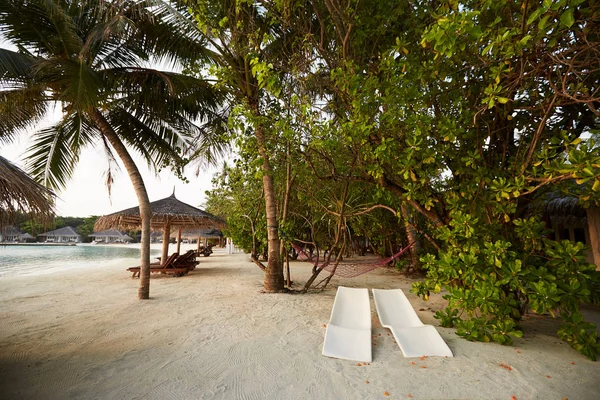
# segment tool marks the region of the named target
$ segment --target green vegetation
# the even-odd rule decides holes
[[[254,1],[250,0],[177,0],[173,9],[161,1],[123,2],[29,1],[25,11],[20,0],[9,0],[0,5],[0,25],[21,51],[0,50],[0,80],[17,89],[0,91],[1,141],[10,139],[44,114],[46,101],[63,103],[65,117],[57,126],[39,131],[32,158],[33,173],[48,183],[61,184],[76,161],[79,148],[100,139],[100,144],[127,159],[124,143],[141,152],[152,164],[182,166],[193,156],[218,154],[223,144],[220,127],[191,125],[190,119],[216,117],[224,109],[229,113],[228,127],[238,152],[233,164],[226,166],[209,195],[210,210],[228,218],[228,235],[254,255],[266,257],[264,289],[270,292],[285,290],[283,261],[290,239],[316,246],[338,260],[353,249],[362,252],[367,244],[376,253],[387,256],[412,241],[410,269],[425,276],[412,290],[424,298],[443,291],[449,307],[436,315],[444,326],[454,326],[465,339],[506,343],[523,334],[518,323],[526,312],[548,313],[564,320],[558,336],[592,359],[600,350],[597,328],[583,320],[580,304],[600,304],[600,280],[594,266],[585,262],[583,244],[550,241],[542,210],[550,195],[575,197],[584,208],[600,206],[600,148],[598,138],[600,94],[598,61],[600,4],[583,0],[489,0],[412,2],[405,0]],[[139,62],[154,57],[180,60],[187,76],[144,69]],[[143,205],[148,202],[134,165],[127,165]],[[208,72],[215,80],[214,87],[202,79]],[[140,298],[147,298],[147,285],[140,290]]]
[[[252,114],[252,104],[241,100],[230,128],[237,133],[238,158],[216,181],[210,204],[229,219],[229,235],[257,255],[265,253],[268,226],[259,200],[268,196],[268,187],[259,183],[265,174],[263,145],[257,139],[257,122],[268,139],[265,144],[278,207],[277,226],[284,239],[294,238],[317,243],[322,248],[344,252],[356,238],[368,237],[381,255],[416,237],[420,244],[413,253],[413,268],[427,275],[413,290],[425,299],[433,292],[444,292],[449,308],[437,315],[445,326],[457,326],[457,333],[467,339],[505,343],[522,334],[518,323],[525,312],[552,313],[565,321],[557,335],[592,359],[600,349],[596,328],[584,321],[579,309],[581,303],[599,304],[598,273],[584,258],[584,245],[549,241],[541,210],[549,195],[576,196],[584,207],[600,204],[600,148],[597,141],[600,72],[597,67],[599,4],[580,0],[536,1],[452,1],[434,2],[382,1],[269,2],[230,1],[225,13],[210,14],[217,2],[189,0],[203,33],[230,44],[234,38],[232,26],[245,28],[247,44],[241,58],[259,90],[260,113]],[[226,83],[232,69],[217,69],[217,76]],[[250,23],[258,18],[270,25]],[[213,16],[212,25],[207,24],[207,15]]]

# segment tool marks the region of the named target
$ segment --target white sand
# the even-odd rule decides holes
[[[262,273],[244,254],[226,255],[222,249],[203,259],[195,271],[182,278],[152,277],[150,301],[137,301],[138,280],[131,280],[125,264],[101,268],[91,265],[86,273],[70,271],[35,277],[0,278],[0,399],[340,399],[428,398],[527,399],[597,399],[600,395],[600,363],[590,361],[553,336],[558,322],[545,317],[529,316],[524,324],[528,334],[510,346],[468,342],[456,336],[452,329],[439,328],[440,333],[455,354],[455,358],[405,359],[389,333],[378,321],[372,299],[373,333],[373,362],[365,367],[353,362],[324,357],[320,352],[337,285],[356,287],[404,289],[424,323],[438,325],[431,311],[442,308],[443,301],[438,297],[427,303],[407,292],[411,281],[383,268],[352,280],[334,279],[327,291],[307,294],[262,294]],[[297,262],[292,264],[292,273],[298,287],[305,283],[311,269],[307,263]],[[588,311],[596,319],[598,311]]]

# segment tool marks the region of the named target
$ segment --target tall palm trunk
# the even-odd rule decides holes
[[[272,170],[270,165],[269,156],[266,149],[266,144],[263,124],[258,124],[256,131],[256,135],[259,153],[263,159],[263,184],[265,196],[266,215],[268,238],[268,261],[265,273],[263,288],[265,292],[278,292],[284,290],[284,285],[283,266],[281,262],[280,251],[280,242],[278,230],[277,205],[273,181]]]
[[[124,145],[105,118],[97,109],[90,113],[90,117],[117,153],[124,165],[128,173],[138,199],[139,206],[142,223],[141,249],[140,262],[140,285],[138,291],[138,300],[149,299],[150,277],[150,228],[151,210],[149,198],[141,175],[134,161]]]

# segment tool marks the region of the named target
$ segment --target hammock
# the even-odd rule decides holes
[[[410,248],[415,242],[411,242],[410,244],[395,254],[389,257],[377,260],[375,262],[367,261],[339,262],[336,269],[335,264],[331,264],[330,261],[326,261],[319,265],[319,256],[317,255],[314,265],[316,268],[330,272],[333,272],[335,267],[334,275],[345,278],[353,278],[367,273],[377,268],[384,266],[398,258]],[[304,249],[293,242],[290,242],[292,246],[298,255],[298,259],[304,261],[312,261],[312,258],[304,252]]]

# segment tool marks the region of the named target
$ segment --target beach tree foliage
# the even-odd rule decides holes
[[[283,73],[289,64],[289,46],[295,42],[289,40],[289,31],[285,30],[280,20],[270,13],[276,10],[260,2],[240,0],[182,0],[183,4],[187,5],[195,18],[199,31],[217,55],[211,59],[211,73],[219,80],[219,86],[228,93],[232,106],[230,128],[237,133],[240,145],[252,150],[253,161],[261,165],[256,177],[262,181],[268,247],[265,271],[264,288],[265,292],[276,292],[284,290],[283,269],[280,252],[280,219],[278,213],[278,197],[271,158],[282,137],[277,123]],[[188,63],[187,72],[194,75],[206,67],[203,62]]]
[[[35,178],[49,187],[58,188],[64,186],[73,172],[82,148],[93,145],[105,152],[113,167],[106,176],[109,189],[117,155],[129,174],[139,202],[142,216],[142,237],[140,299],[149,298],[149,267],[150,205],[142,178],[131,156],[133,150],[152,167],[174,166],[178,171],[186,162],[185,156],[192,148],[209,155],[223,148],[207,124],[220,122],[218,112],[219,98],[212,86],[204,80],[173,72],[157,70],[149,63],[169,63],[211,56],[203,42],[193,29],[186,29],[188,21],[168,2],[157,0],[130,0],[114,2],[98,0],[5,0],[0,3],[0,32],[13,47],[0,49],[0,137],[3,141],[16,140],[20,134],[33,132],[33,142],[28,155],[29,169]],[[55,109],[60,110],[60,121],[48,125],[41,122]]]
[[[412,225],[423,243],[421,261],[427,277],[414,285],[414,292],[427,299],[431,294],[443,292],[449,306],[436,314],[444,326],[456,326],[457,334],[469,340],[492,341],[505,344],[522,335],[520,321],[528,311],[562,318],[558,336],[592,359],[600,349],[600,342],[595,326],[584,321],[579,305],[600,302],[598,271],[585,260],[585,248],[581,243],[554,241],[543,216],[544,204],[553,196],[575,196],[583,207],[598,207],[600,200],[600,147],[596,141],[600,116],[600,91],[598,3],[583,0],[531,1],[486,0],[427,2],[391,1],[259,2],[278,23],[295,33],[294,64],[284,75],[296,84],[279,88],[294,91],[285,111],[294,115],[295,128],[300,134],[299,151],[323,184],[343,180],[367,184],[373,203],[383,203],[398,210],[399,228]],[[263,68],[260,75],[264,82],[278,82],[272,70]],[[266,53],[261,65],[270,66]]]

